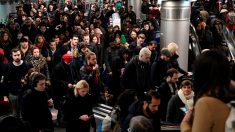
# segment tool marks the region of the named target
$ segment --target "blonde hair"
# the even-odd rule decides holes
[[[77,91],[78,89],[89,88],[89,85],[86,80],[81,80],[78,82],[77,83],[74,87],[75,87],[74,90],[74,95],[77,96],[78,96],[78,92]]]
[[[178,49],[178,45],[176,43],[172,42],[168,44],[167,49],[172,53],[176,53]]]

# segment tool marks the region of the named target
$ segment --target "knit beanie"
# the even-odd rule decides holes
[[[120,43],[123,44],[127,43],[126,42],[126,39],[124,34],[122,34],[121,37]]]

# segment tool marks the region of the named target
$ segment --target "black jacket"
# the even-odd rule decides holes
[[[177,58],[178,60],[179,56],[175,54],[171,57],[170,61],[172,66],[172,67],[176,69],[182,74],[187,75],[188,73],[181,68],[180,68]]]
[[[20,66],[16,66],[12,63],[14,62],[9,62],[5,70],[3,83],[4,87],[4,90],[7,96],[10,93],[15,95],[19,95],[22,91],[22,84],[21,79],[24,78],[30,68],[32,68],[32,65],[30,64],[26,64],[24,61]]]
[[[159,60],[154,62],[151,67],[151,81],[154,86],[159,86],[163,80],[166,75],[167,71],[171,66],[170,63],[160,58],[159,59]]]
[[[53,71],[51,80],[53,91],[54,97],[61,97],[65,96],[68,90],[68,85],[69,83],[74,84],[78,82],[80,78],[77,70],[75,66],[71,64],[69,65],[65,64],[64,62],[60,62],[60,63],[56,65]]]
[[[87,94],[87,95],[83,97],[79,96],[76,97],[74,96],[70,98],[67,98],[64,105],[64,119],[66,122],[66,132],[73,132],[77,131],[90,132],[90,127],[96,128],[95,121],[92,110],[92,100],[91,96]],[[87,115],[91,117],[89,121],[86,122],[79,119],[81,115]]]
[[[136,56],[127,64],[123,74],[122,81],[122,85],[124,88],[125,89],[135,89],[137,93],[138,97],[142,97],[144,93],[145,92],[153,88],[151,84],[150,77],[150,64],[145,63],[140,61],[139,60],[138,56]]]
[[[158,112],[154,114],[150,117],[146,116],[143,111],[143,103],[144,105],[143,101],[137,101],[133,103],[129,108],[129,113],[124,121],[121,125],[122,129],[122,132],[127,132],[128,127],[129,129],[129,124],[132,117],[141,115],[146,117],[146,118],[150,119],[153,126],[154,130],[153,132],[161,132],[161,128],[160,117]]]
[[[159,107],[159,110],[161,114],[161,119],[164,121],[166,121],[166,117],[167,107],[169,101],[175,93],[177,89],[176,87],[173,88],[173,92],[172,94],[171,89],[169,85],[165,80],[164,83],[163,81],[158,90],[158,91],[160,95],[161,103]]]
[[[51,129],[53,130],[52,116],[50,111],[49,109],[48,102],[49,98],[46,92],[44,91],[38,91],[34,89],[29,89],[23,97],[22,106],[22,118],[30,123],[34,131],[34,132],[38,132],[40,130],[47,129]]]
[[[169,100],[167,108],[167,118],[166,116],[167,122],[175,124],[178,124],[179,125],[184,117],[185,113],[179,108],[184,107],[185,107],[185,105],[179,97],[178,94],[174,96]]]

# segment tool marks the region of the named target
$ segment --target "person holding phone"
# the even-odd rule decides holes
[[[91,96],[87,93],[89,93],[89,85],[85,80],[81,80],[75,85],[74,92],[74,96],[71,97],[66,99],[64,106],[64,119],[66,123],[66,132],[73,132],[77,131],[90,132],[91,125],[94,129],[92,130],[96,131],[96,126],[95,121],[92,110],[92,103]]]
[[[192,86],[192,82],[189,80],[184,80],[181,82],[180,89],[177,94],[172,97],[168,103],[167,112],[167,117],[166,115],[167,121],[167,122],[175,124],[180,124],[182,120],[183,119],[186,112],[193,107],[193,100],[194,94]]]

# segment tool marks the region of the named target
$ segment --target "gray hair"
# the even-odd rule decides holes
[[[139,59],[142,60],[144,56],[151,56],[151,51],[148,49],[150,48],[144,47],[140,50],[139,55]]]
[[[130,131],[128,132],[153,132],[153,127],[150,121],[150,120],[143,116],[136,116],[132,118],[130,122],[129,129]]]

